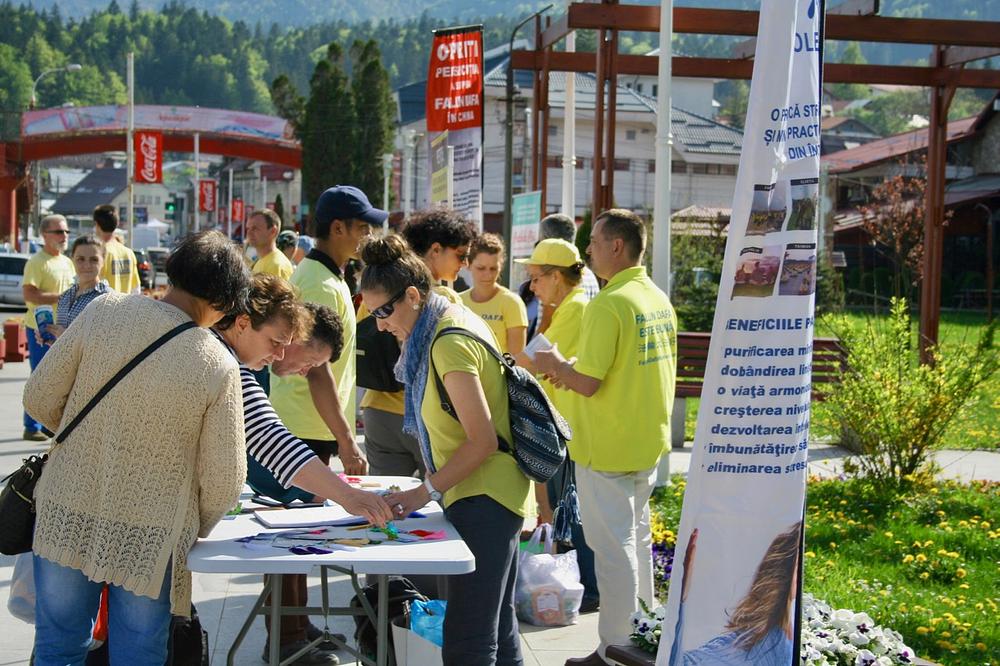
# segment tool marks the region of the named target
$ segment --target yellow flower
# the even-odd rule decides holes
[[[970,587],[968,584],[964,583],[959,585],[960,589],[969,589]]]
[[[904,564],[906,564],[914,561],[915,557],[911,554],[906,554],[902,560]]]
[[[927,561],[927,557],[922,553],[918,553],[915,558],[917,562],[925,562]]]
[[[815,553],[812,551],[806,551],[804,555],[808,558],[815,558]]]
[[[916,628],[916,632],[920,635],[925,635],[931,632],[933,630],[932,629],[925,626],[919,626]]]
[[[887,532],[884,532],[884,536],[891,539],[894,535],[893,532],[889,531],[885,531]]]
[[[956,570],[955,575],[957,578],[962,579],[966,577],[967,573],[963,568],[960,568]]]
[[[986,652],[987,648],[986,644],[982,642],[978,642],[974,645],[978,650]]]
[[[925,580],[929,578],[929,572],[926,572],[926,571],[919,574],[919,578],[923,580]]]

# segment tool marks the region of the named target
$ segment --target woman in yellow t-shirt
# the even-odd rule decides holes
[[[548,326],[539,332],[568,358],[576,355],[580,339],[583,314],[589,300],[582,285],[584,264],[575,245],[561,239],[546,239],[536,245],[530,258],[517,261],[526,265],[531,287],[543,307],[554,308]],[[572,542],[578,553],[578,561],[584,592],[582,612],[597,610],[600,603],[594,566],[594,553],[586,544],[582,525],[571,518],[575,513],[571,508],[565,512]],[[540,523],[553,522],[553,507],[563,500],[570,485],[575,484],[575,476],[572,462],[569,457],[557,474],[546,484],[534,484]],[[580,414],[586,398],[575,392],[557,388],[542,378],[541,384],[549,398],[575,431],[580,425]],[[533,371],[532,361],[524,352],[516,357],[518,364]]]
[[[424,476],[425,466],[414,438],[403,431],[404,391],[389,392],[367,389],[361,403],[366,442],[366,450],[372,475]],[[448,209],[438,208],[413,213],[408,219],[401,235],[423,261],[430,273],[434,284],[439,285],[441,281],[453,282],[466,262],[470,243],[475,235],[474,229],[462,216]],[[460,302],[458,295],[451,289],[442,285],[434,290],[453,302]],[[370,315],[363,304],[358,313],[358,322]]]
[[[528,322],[525,305],[518,295],[497,283],[505,253],[503,242],[498,235],[487,233],[478,237],[472,244],[470,254],[470,268],[473,278],[473,288],[460,294],[465,305],[483,319],[492,329],[499,343],[500,351],[517,356],[525,347]]]
[[[396,235],[369,240],[361,251],[366,267],[361,280],[362,298],[381,328],[390,332],[402,342],[401,378],[406,386],[404,428],[415,435],[428,467],[423,486],[385,497],[397,516],[404,516],[432,500],[442,502],[447,516],[476,558],[475,572],[447,578],[448,611],[444,622],[443,661],[446,666],[473,664],[522,664],[516,617],[513,610],[513,591],[517,573],[517,548],[529,484],[511,455],[498,450],[498,436],[510,441],[509,407],[504,376],[499,363],[481,344],[459,334],[437,335],[447,327],[461,327],[491,342],[490,328],[463,305],[450,302],[432,290],[432,278],[424,263]],[[458,418],[443,411],[434,375],[441,380]]]

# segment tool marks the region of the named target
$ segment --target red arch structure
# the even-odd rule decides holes
[[[100,106],[46,109],[21,113],[19,137],[15,141],[0,142],[0,236],[16,246],[18,214],[29,211],[31,192],[31,173],[28,165],[35,161],[66,156],[126,150],[126,106]],[[199,149],[201,153],[258,160],[301,169],[302,159],[301,147],[286,120],[262,114],[218,109],[166,106],[135,106],[135,126],[137,130],[155,130],[163,133],[165,151],[194,153],[195,134],[199,136]]]

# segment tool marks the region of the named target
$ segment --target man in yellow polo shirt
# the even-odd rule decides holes
[[[339,455],[347,474],[365,474],[368,464],[354,440],[356,393],[356,319],[351,293],[345,281],[343,269],[349,259],[357,259],[360,242],[371,233],[371,226],[380,226],[389,214],[373,207],[363,192],[353,186],[338,186],[326,190],[319,198],[314,213],[315,246],[296,268],[291,279],[303,300],[331,307],[343,321],[344,346],[339,359],[311,370],[306,377],[294,376],[280,377],[272,373],[270,398],[274,409],[290,431],[328,462],[332,455]]]
[[[95,225],[95,236],[104,243],[105,257],[104,263],[100,276],[114,290],[123,293],[141,293],[141,285],[135,253],[116,238],[115,233],[119,226],[119,218],[116,208],[110,204],[96,206],[92,214]]]
[[[648,500],[655,482],[658,462],[670,443],[669,410],[673,403],[676,372],[676,315],[667,297],[648,277],[642,263],[646,240],[644,222],[627,210],[611,209],[597,217],[588,249],[594,272],[608,283],[588,305],[583,316],[577,361],[567,361],[557,350],[537,352],[534,363],[557,387],[582,394],[581,412],[569,419],[576,425],[569,452],[575,463],[580,507],[588,544],[594,550],[598,586],[600,594],[599,645],[594,654],[565,661],[567,666],[603,666],[606,647],[613,644],[627,644],[631,629],[629,616],[637,610],[637,596],[654,607]]]
[[[27,308],[24,321],[28,330],[29,361],[32,372],[41,361],[49,347],[41,343],[36,337],[37,324],[35,318],[35,308],[39,305],[51,305],[54,311],[61,294],[72,286],[75,276],[75,268],[71,259],[63,254],[67,246],[69,230],[66,218],[61,215],[49,215],[41,220],[40,229],[43,239],[44,247],[26,262],[23,275],[22,289]],[[31,441],[44,441],[48,438],[42,430],[42,425],[25,412],[23,439]]]
[[[281,229],[281,220],[275,212],[269,209],[264,209],[253,212],[246,224],[246,237],[247,243],[255,248],[258,257],[252,266],[252,273],[264,273],[277,276],[287,280],[291,278],[295,268],[286,255],[277,248],[276,241]]]

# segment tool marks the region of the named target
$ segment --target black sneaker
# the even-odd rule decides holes
[[[339,658],[332,652],[318,649],[314,647],[308,650],[289,664],[293,666],[330,666],[339,664]],[[301,650],[308,644],[308,640],[300,640],[281,647],[279,651],[279,657],[280,661],[284,661],[297,652]],[[266,643],[262,657],[262,661],[269,662],[269,647]]]
[[[600,607],[599,598],[584,598],[581,604],[580,610],[580,614],[586,614],[598,611]]]
[[[319,639],[323,636],[324,631],[318,627],[310,623],[306,628],[306,637],[309,642]],[[340,647],[331,640],[325,640],[315,645],[318,649],[326,651],[335,651]],[[338,641],[346,644],[346,635],[331,632],[331,636]]]

